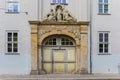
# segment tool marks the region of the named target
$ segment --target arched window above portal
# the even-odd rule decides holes
[[[54,36],[50,36],[45,39],[43,43],[43,46],[75,46],[75,41],[70,37],[61,35],[57,36],[58,35],[52,35]]]

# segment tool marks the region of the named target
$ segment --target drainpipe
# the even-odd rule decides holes
[[[89,0],[90,2],[90,74],[92,74],[92,2],[94,1],[90,0]]]
[[[38,10],[37,16],[38,22],[39,20],[39,14],[40,16],[39,11],[40,4],[39,6],[40,2],[39,4],[40,1],[38,0],[38,5],[37,10],[38,8],[37,12]]]

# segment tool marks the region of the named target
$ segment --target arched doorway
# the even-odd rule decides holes
[[[42,68],[47,74],[54,73],[71,73],[75,72],[76,68],[76,52],[75,54],[76,50],[75,52],[76,48],[75,50],[76,45],[75,41],[70,37],[63,35],[53,35],[51,36],[50,36],[44,39],[43,43],[41,44],[43,45],[42,48]]]

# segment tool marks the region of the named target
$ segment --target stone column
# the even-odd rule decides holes
[[[38,24],[33,23],[33,25],[31,22],[31,74],[38,74],[38,33],[37,35],[38,31]]]

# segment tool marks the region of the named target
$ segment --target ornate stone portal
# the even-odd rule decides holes
[[[69,13],[69,17],[65,16],[64,10],[63,10],[62,6],[58,5],[57,4],[55,11],[55,13],[52,9],[51,12],[48,14],[47,15],[42,22],[38,21],[30,21],[31,29],[31,74],[53,74],[57,72],[58,73],[66,73],[70,74],[75,73],[81,74],[89,72],[88,71],[88,62],[87,58],[88,58],[87,52],[88,48],[88,22],[76,22],[76,18],[75,20]],[[58,48],[59,45],[55,47],[54,45],[53,45],[49,47],[49,45],[46,47],[48,50],[44,52],[44,46],[43,42],[50,36],[55,37],[56,35],[59,39],[60,36],[67,36],[69,37],[75,41],[75,45],[74,46],[75,50],[72,54],[72,51],[68,51],[71,46],[68,47],[63,45]],[[76,56],[71,58],[75,58],[75,61],[69,60],[70,61],[66,60],[66,53],[70,55],[67,55],[67,58],[73,56],[74,53],[75,55]],[[44,57],[48,56],[48,60],[49,61],[43,62]],[[65,50],[65,53],[60,53],[59,50],[64,50]],[[53,56],[59,56],[62,57],[58,59]],[[55,50],[58,50],[55,54],[53,51]],[[58,61],[62,59],[63,59],[62,62]],[[59,60],[57,61],[53,60],[55,59]],[[74,66],[74,70],[73,72],[73,68]],[[46,54],[46,56],[43,55]],[[71,64],[75,63],[74,64],[74,65]],[[59,43],[62,41],[58,42]],[[55,44],[57,44],[56,42]],[[50,57],[49,56],[50,53]],[[65,58],[64,56],[65,54]],[[59,9],[61,10],[58,10]],[[49,59],[50,58],[50,61]],[[62,67],[64,68],[61,68]]]

